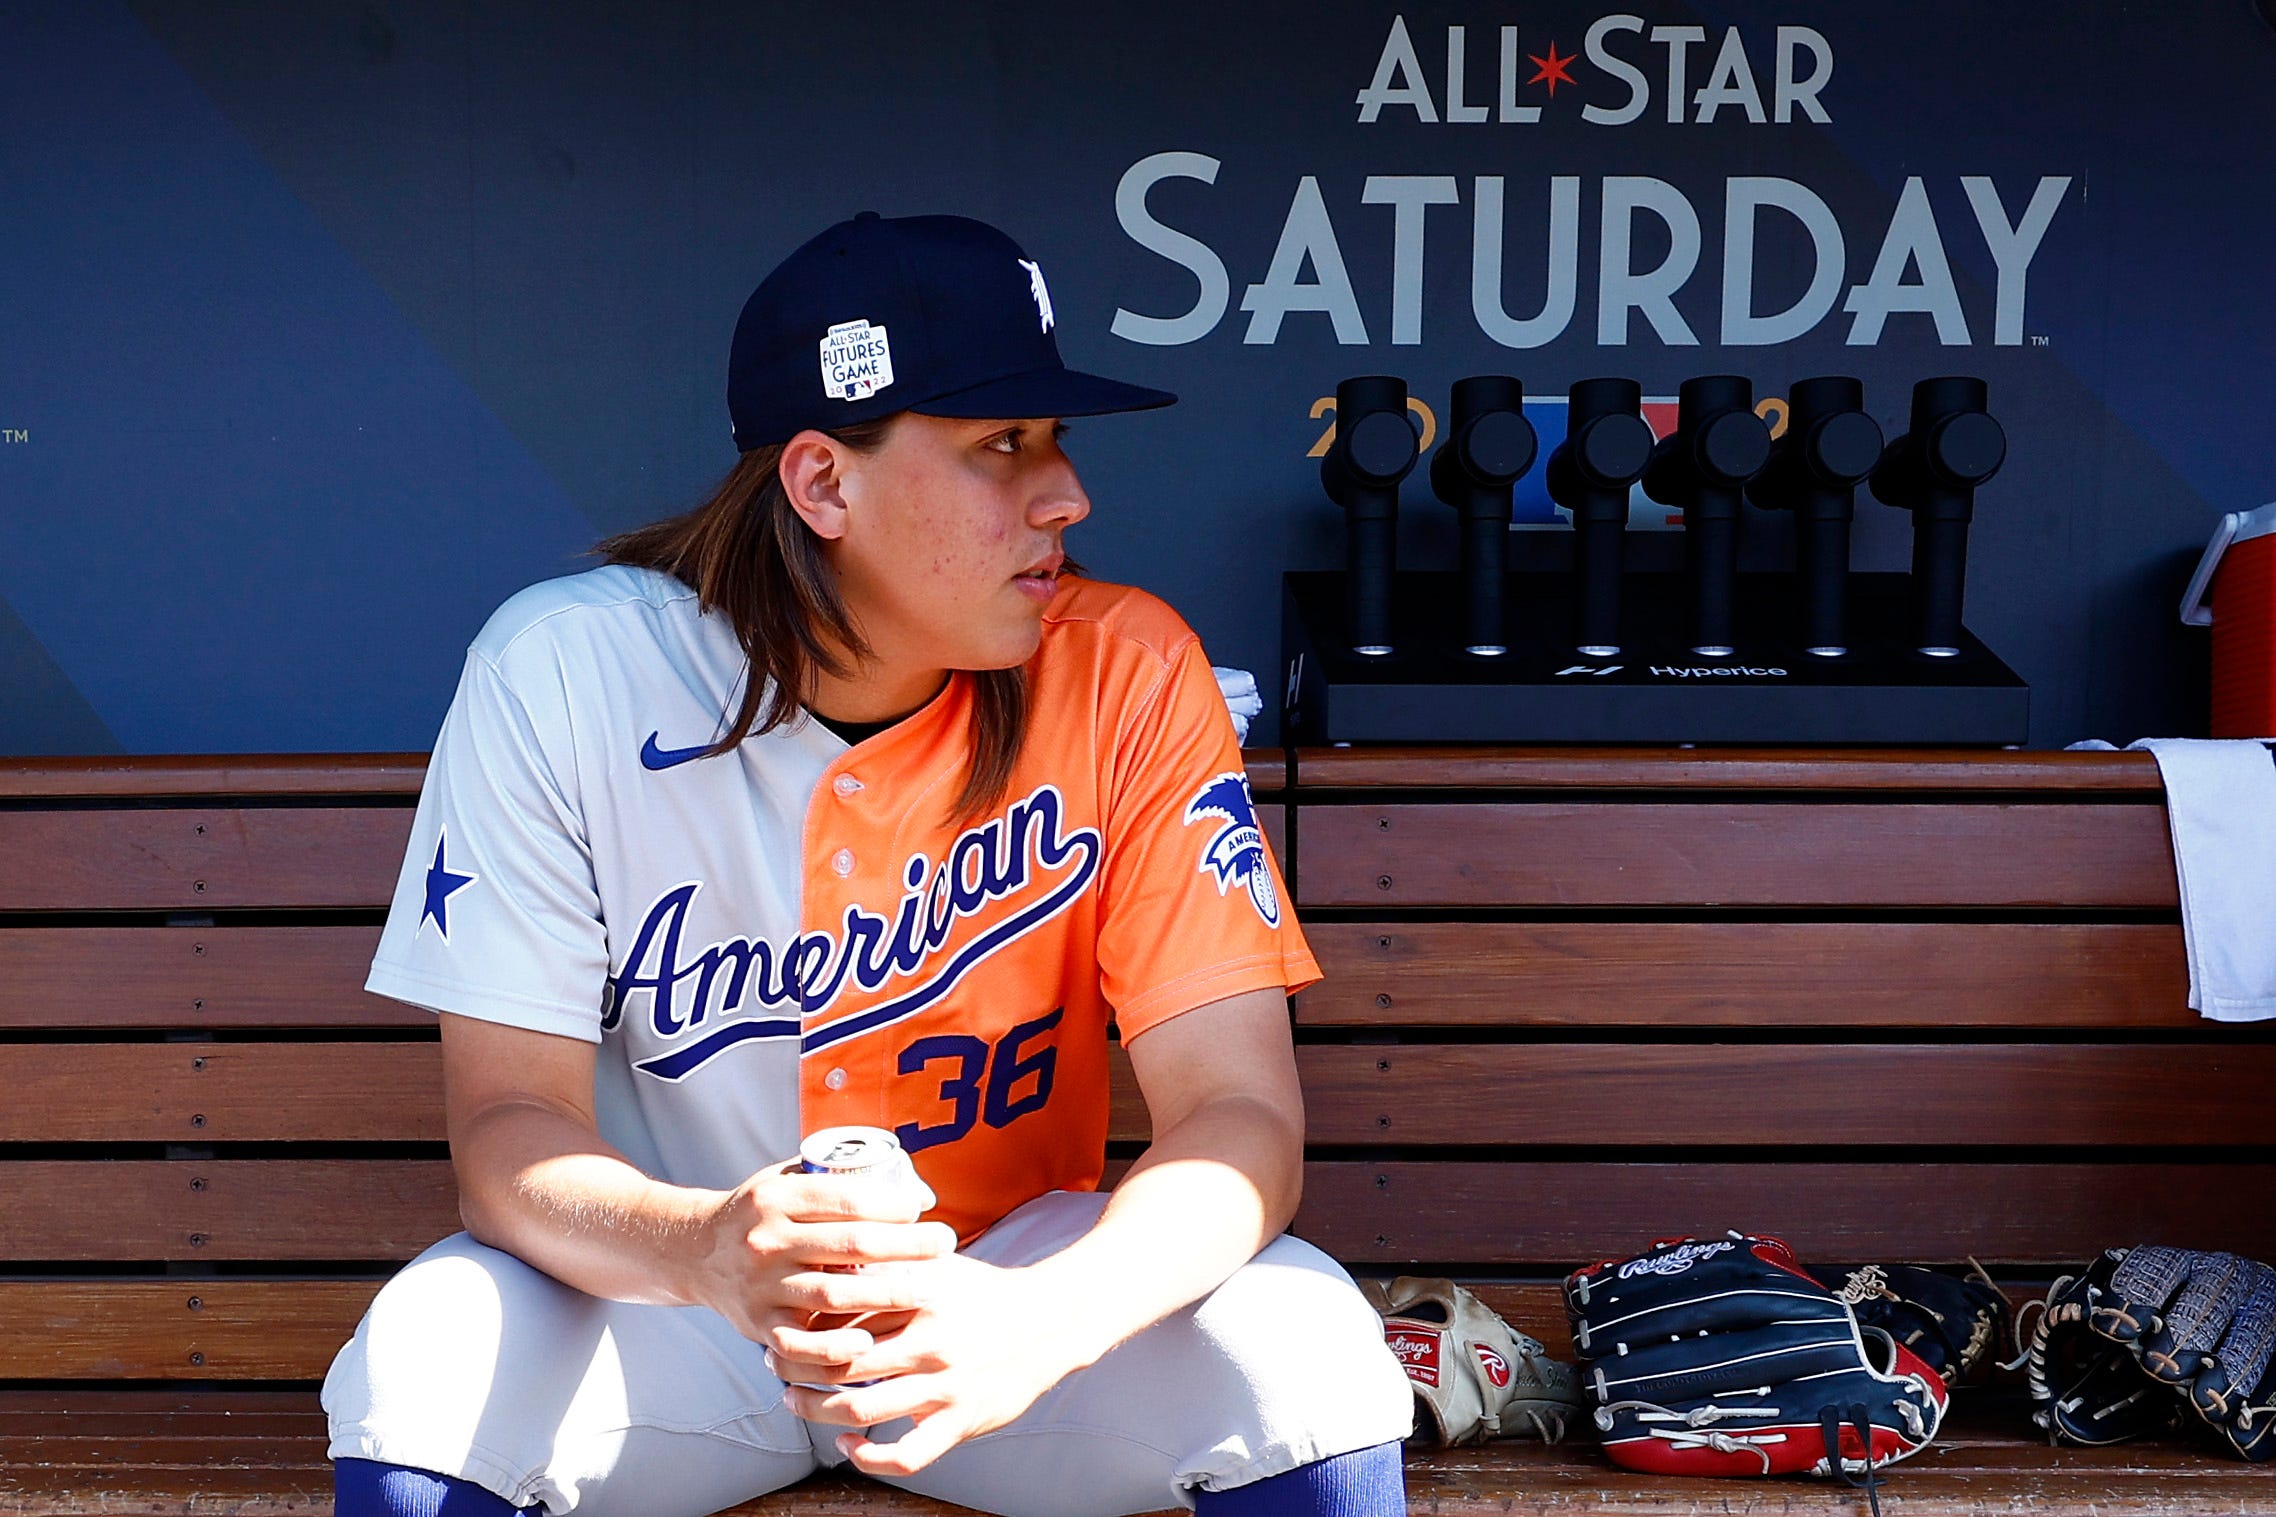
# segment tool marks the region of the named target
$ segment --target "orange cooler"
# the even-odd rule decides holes
[[[2276,736],[2276,502],[2250,512],[2228,513],[2215,533],[2193,577],[2181,611],[2185,623],[2212,626],[2211,735],[2216,738],[2264,738]]]

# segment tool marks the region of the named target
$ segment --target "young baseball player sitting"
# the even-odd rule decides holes
[[[1064,535],[1090,512],[1057,419],[1165,405],[1172,396],[1064,369],[1044,275],[1003,233],[967,219],[860,216],[800,247],[751,296],[733,340],[728,401],[741,459],[705,506],[603,545],[609,565],[515,595],[477,636],[437,743],[369,989],[442,1012],[446,1107],[466,1230],[430,1248],[384,1287],[324,1386],[341,1513],[707,1514],[837,1464],[980,1511],[1058,1517],[1191,1507],[1210,1514],[1403,1514],[1399,1452],[1413,1404],[1372,1309],[1325,1255],[1283,1234],[1299,1195],[1302,1116],[1284,996],[1317,976],[1256,821],[1225,706],[1194,634],[1157,599],[1069,573]],[[891,1130],[932,1194],[800,1170],[801,1137],[845,1124]],[[1112,1021],[1152,1123],[1152,1144],[1103,1195]]]

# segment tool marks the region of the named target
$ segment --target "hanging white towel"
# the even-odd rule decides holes
[[[2143,739],[2128,746],[2154,755],[2165,787],[2177,869],[2190,982],[2190,1006],[2212,1021],[2239,1022],[2276,1018],[2276,743],[2253,740]]]
[[[1220,690],[1226,699],[1239,741],[1245,743],[1251,720],[1263,711],[1263,703],[1256,679],[1251,672],[1235,668],[1212,666]]]

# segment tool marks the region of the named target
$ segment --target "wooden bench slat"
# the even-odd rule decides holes
[[[1297,791],[1328,789],[1633,789],[1900,793],[1907,792],[2045,792],[2069,799],[2130,799],[2163,794],[2159,771],[2151,755],[2136,752],[1998,751],[1975,749],[1858,749],[1607,747],[1422,746],[1372,745],[1363,748],[1305,747],[1294,752]]]
[[[143,1413],[130,1417],[118,1414],[29,1417],[0,1413],[0,1466],[10,1462],[10,1445],[45,1444],[59,1427],[68,1429],[69,1436],[89,1445],[104,1443],[122,1444],[153,1435],[153,1429],[164,1428],[167,1436],[208,1437],[286,1438],[319,1435],[323,1429],[323,1416],[313,1397],[303,1397],[309,1404],[305,1411],[266,1413]]]
[[[2149,1163],[1498,1162],[1404,1160],[1310,1160],[1296,1232],[1355,1265],[1528,1265],[1560,1270],[1667,1233],[1717,1233],[1731,1225],[1793,1237],[1813,1259],[2067,1263],[2087,1238],[2115,1244],[2158,1238],[2276,1258],[2276,1216],[2226,1204],[2233,1195],[2276,1192],[2276,1166]],[[20,1161],[11,1177],[17,1200],[0,1215],[0,1258],[13,1260],[404,1261],[460,1227],[454,1179],[447,1160],[282,1160]],[[1941,1198],[1932,1214],[1916,1205],[1924,1193]]]
[[[64,1420],[74,1427],[91,1427],[126,1418],[145,1428],[156,1418],[213,1417],[225,1420],[247,1417],[322,1416],[314,1397],[306,1390],[249,1390],[237,1387],[189,1387],[161,1384],[118,1388],[85,1388],[0,1387],[0,1434],[25,1435]]]
[[[12,1098],[0,1106],[0,1142],[432,1142],[445,1140],[439,1040],[385,1042],[0,1043],[0,1085]],[[1113,1078],[1110,1137],[1144,1141],[1151,1127],[1122,1051],[1111,1052]]]
[[[184,913],[262,907],[324,908],[383,907],[390,901],[405,854],[413,812],[405,806],[0,811],[0,858],[38,859],[40,868],[0,870],[0,911],[161,910]]]
[[[6,1172],[15,1200],[0,1212],[0,1258],[17,1260],[346,1261],[407,1259],[460,1227],[455,1180],[448,1160],[17,1160]]]
[[[2158,1240],[2276,1259],[2276,1217],[2266,1207],[2234,1205],[2235,1196],[2276,1194],[2276,1165],[1924,1163],[1787,1163],[1447,1162],[1312,1161],[1305,1166],[1305,1194],[1294,1230],[1357,1270],[1402,1270],[1419,1261],[1441,1266],[1521,1265],[1559,1270],[1641,1249],[1657,1236],[1719,1236],[1729,1227],[1786,1237],[1808,1262],[2023,1263],[2042,1267],[2081,1264],[2099,1247]]]
[[[165,1482],[142,1470],[118,1467],[102,1469],[0,1469],[0,1497],[11,1517],[216,1517],[330,1517],[332,1509],[330,1471],[306,1467],[272,1469],[259,1467],[219,1469]]]
[[[182,913],[251,908],[386,908],[404,860],[413,812],[405,806],[328,808],[162,809],[0,811],[0,857],[41,859],[40,870],[0,872],[0,910],[35,911],[163,910]],[[1270,803],[1258,806],[1259,820],[1278,853],[1286,849],[1285,808]]]
[[[1861,1513],[1865,1508],[1860,1494],[1808,1479],[1692,1479],[1617,1471],[1573,1451],[1518,1442],[1494,1445],[1484,1461],[1448,1465],[1433,1461],[1409,1467],[1409,1510],[1441,1517],[1569,1517],[1580,1511],[1624,1517],[1669,1517],[1673,1514],[1709,1514],[1713,1517],[1795,1517],[1799,1514]],[[2205,1469],[2182,1477],[2178,1469],[2138,1471],[2117,1466],[2058,1473],[1976,1469],[1940,1470],[1923,1455],[1888,1472],[1879,1499],[1888,1517],[2051,1517],[2174,1517],[2192,1513],[2265,1511],[2276,1492],[2266,1470],[2205,1460]]]
[[[2017,923],[1495,922],[1329,923],[1305,927],[1327,979],[1297,998],[1298,1025],[1783,1025],[2201,1027],[2186,1003],[2186,971],[2178,925]],[[6,936],[15,992],[0,1002],[0,1028],[431,1028],[433,1014],[360,989],[380,932],[376,926],[16,928]]]
[[[360,1028],[433,1027],[434,1014],[361,989],[379,938],[378,925],[376,926],[15,928],[0,936],[10,967],[12,993],[0,1001],[0,1029],[144,1028]]]
[[[2177,924],[1710,922],[1322,922],[1304,929],[1327,978],[1295,999],[1298,1026],[1852,1026],[2098,1028],[2197,1028],[2205,1024],[2189,1007],[2182,931]]]
[[[0,1087],[12,1095],[0,1108],[0,1142],[428,1142],[445,1140],[439,1041],[428,1039],[394,1042],[0,1043]],[[1143,1142],[1151,1129],[1124,1053],[1114,1048],[1110,1137]]]
[[[200,1280],[0,1280],[0,1379],[238,1379],[319,1380],[384,1281],[238,1277]],[[1481,1286],[1480,1293],[1514,1325],[1562,1354],[1569,1353],[1569,1335],[1554,1284]]]
[[[0,1106],[0,1142],[52,1142],[439,1141],[444,1139],[439,1042],[409,1042],[62,1044],[0,1044],[0,1086],[11,1098]]]
[[[273,796],[387,796],[414,801],[423,782],[429,756],[418,752],[386,754],[275,754],[271,755],[30,757],[0,758],[0,800],[74,800]],[[1286,753],[1281,748],[1247,747],[1241,754],[1255,792],[1276,791],[1286,785]]]
[[[201,1430],[149,1431],[138,1437],[89,1437],[51,1434],[26,1438],[0,1437],[0,1465],[12,1470],[127,1468],[150,1476],[154,1484],[166,1483],[167,1476],[235,1467],[330,1470],[324,1438],[304,1430],[265,1435],[232,1426],[218,1436]]]
[[[425,753],[382,754],[159,755],[139,756],[30,757],[0,759],[0,800],[89,800],[210,798],[230,803],[248,797],[293,796],[391,796],[409,802],[417,797],[428,760]]]
[[[2164,809],[2134,805],[1562,802],[1535,804],[1366,804],[1304,807],[1295,891],[1300,906],[1381,907],[1453,906],[1968,907],[2035,906],[2173,908],[2179,900]]]
[[[1337,1144],[1537,1144],[1545,1141],[1648,1146],[1746,1144],[1822,1146],[1827,1144],[2159,1146],[2227,1145],[2254,1128],[2276,1086],[2276,1045],[1951,1044],[1543,1044],[1513,1045],[1359,1045],[1298,1047],[1310,1142]]]
[[[57,1281],[0,1280],[0,1379],[319,1379],[381,1283],[367,1280],[218,1278],[156,1282],[93,1279]]]
[[[1562,1141],[1654,1146],[1725,1144],[2051,1145],[2180,1147],[2227,1144],[2252,1127],[2276,1081],[2276,1044],[1607,1044],[1590,1042],[1486,1045],[1420,1043],[1299,1046],[1311,1143],[1481,1145]],[[442,1141],[440,1044],[421,1042],[82,1044],[0,1044],[0,1142]],[[1151,1128],[1122,1051],[1114,1050],[1110,1137],[1143,1142]]]
[[[319,1380],[384,1281],[301,1278],[222,1278],[203,1280],[0,1280],[0,1379],[232,1379]],[[1557,1286],[1541,1283],[1479,1285],[1478,1294],[1517,1329],[1532,1335],[1560,1357],[1570,1357],[1570,1339]],[[1395,1266],[1360,1272],[1393,1275]]]

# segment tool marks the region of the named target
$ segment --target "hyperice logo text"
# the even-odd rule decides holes
[[[1273,186],[1235,170],[1211,198],[1178,192],[1178,225],[1149,197],[1160,183],[1183,179],[1217,187],[1224,162],[1199,151],[1172,148],[1131,163],[1115,191],[1115,211],[1127,237],[1198,281],[1198,295],[1183,312],[1116,310],[1112,333],[1135,343],[1178,346],[1211,336],[1233,307],[1233,276],[1219,250],[1263,202],[1287,205],[1270,259],[1240,293],[1243,344],[1273,345],[1289,322],[1326,318],[1339,345],[1419,345],[1433,329],[1466,340],[1460,315],[1425,310],[1425,269],[1468,254],[1466,287],[1473,330],[1506,349],[1534,349],[1587,328],[1580,302],[1593,295],[1595,344],[1622,347],[1640,330],[1664,346],[1762,346],[1790,342],[1846,315],[1845,344],[1874,347],[1889,329],[1932,331],[1940,346],[2023,345],[2029,272],[2073,179],[2067,173],[1996,182],[1981,174],[1906,175],[1891,208],[1841,214],[1811,185],[1773,173],[1664,180],[1617,129],[1639,123],[1712,131],[1811,132],[1834,121],[1835,40],[1812,25],[1653,25],[1639,15],[1545,7],[1416,30],[1393,14],[1371,60],[1351,59],[1346,84],[1322,96],[1319,127],[1411,133],[1414,126],[1462,128],[1446,141],[1475,163],[1473,144],[1493,141],[1496,161],[1521,162],[1540,153],[1525,137],[1553,119],[1605,130],[1601,175],[1555,174],[1515,181],[1501,173],[1404,172],[1366,175],[1355,205],[1332,202],[1335,163]],[[1971,239],[1996,274],[1989,311],[1964,309],[1947,250],[1947,230]],[[1389,238],[1389,293],[1355,286],[1343,254],[1348,238]],[[1516,289],[1504,266],[1540,267],[1537,254],[1505,260],[1505,238],[1546,239],[1546,272]],[[1713,330],[1701,334],[1676,302],[1702,310],[1693,283],[1720,285]],[[1762,263],[1780,270],[1776,297],[1757,292],[1757,242],[1781,233]],[[1787,243],[1796,245],[1808,284],[1797,297],[1786,290]],[[1596,269],[1580,268],[1584,216],[1596,231]],[[1776,151],[1749,153],[1750,161],[1777,167]],[[1701,268],[1720,248],[1720,281]]]

